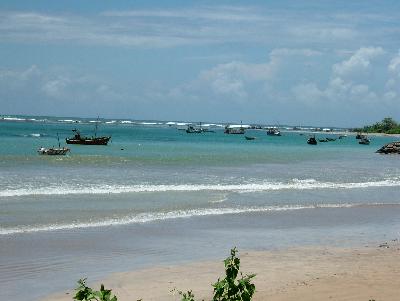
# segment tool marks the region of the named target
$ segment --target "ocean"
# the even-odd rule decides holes
[[[57,135],[63,146],[66,137],[72,136],[72,130],[78,128],[84,134],[93,135],[95,119],[18,116],[0,118],[0,287],[3,297],[9,300],[37,300],[50,293],[72,288],[79,278],[100,279],[111,272],[125,271],[154,265],[179,263],[203,259],[224,257],[230,248],[265,250],[310,245],[358,245],[374,243],[385,237],[389,239],[399,238],[400,220],[400,157],[395,155],[379,155],[374,152],[383,145],[396,139],[391,137],[372,136],[370,145],[360,145],[350,132],[345,138],[313,146],[306,143],[308,132],[283,131],[281,137],[267,136],[265,130],[248,130],[246,134],[257,138],[249,142],[243,135],[228,135],[223,133],[223,125],[214,124],[210,127],[215,131],[191,135],[177,128],[177,122],[120,120],[100,120],[98,135],[113,136],[108,146],[70,145],[71,151],[67,156],[41,156],[37,154],[38,147],[58,146]],[[316,133],[318,138],[339,136],[331,133]]]

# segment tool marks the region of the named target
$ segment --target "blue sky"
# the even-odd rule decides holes
[[[400,1],[162,1],[3,1],[0,6],[0,114],[21,114],[117,118],[207,121],[235,121],[305,125],[309,124],[355,126],[377,121],[389,115],[400,121]]]

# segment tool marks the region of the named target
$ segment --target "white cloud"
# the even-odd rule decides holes
[[[67,78],[63,77],[65,78],[59,78],[50,80],[45,83],[44,84],[42,88],[43,92],[48,96],[53,97],[61,97],[65,96],[65,90],[70,83],[71,85],[71,80]]]
[[[356,51],[349,59],[337,64],[333,65],[333,72],[340,76],[345,76],[357,72],[363,71],[367,69],[371,64],[371,60],[378,56],[382,55],[385,51],[380,47],[363,47]]]
[[[388,70],[392,73],[393,73],[399,76],[400,78],[400,50],[397,55],[391,59],[391,60],[388,66]]]

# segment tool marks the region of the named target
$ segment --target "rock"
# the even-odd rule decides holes
[[[398,142],[392,142],[385,145],[375,152],[385,154],[400,154],[400,141],[396,141]]]

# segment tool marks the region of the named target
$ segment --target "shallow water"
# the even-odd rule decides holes
[[[370,146],[359,145],[353,136],[327,143],[311,146],[306,144],[307,136],[292,132],[284,132],[282,137],[269,137],[262,131],[249,131],[249,135],[258,137],[253,141],[246,141],[242,135],[224,135],[222,128],[215,128],[216,133],[188,134],[162,122],[104,123],[100,124],[99,135],[112,135],[112,142],[107,146],[86,146],[72,145],[70,155],[63,157],[38,156],[35,150],[41,146],[57,145],[57,133],[62,141],[76,127],[90,136],[93,131],[93,122],[82,120],[78,123],[47,117],[35,117],[36,121],[0,121],[0,288],[10,300],[26,300],[27,294],[20,287],[30,287],[29,295],[37,298],[50,292],[71,287],[80,276],[101,277],[111,271],[117,271],[151,265],[214,257],[220,258],[233,244],[243,248],[262,249],[281,248],[299,245],[328,244],[340,245],[366,243],[398,234],[400,200],[398,196],[400,185],[400,161],[398,156],[384,156],[374,153],[380,146],[391,141],[389,137],[373,137]],[[324,138],[331,134],[319,134]]]

